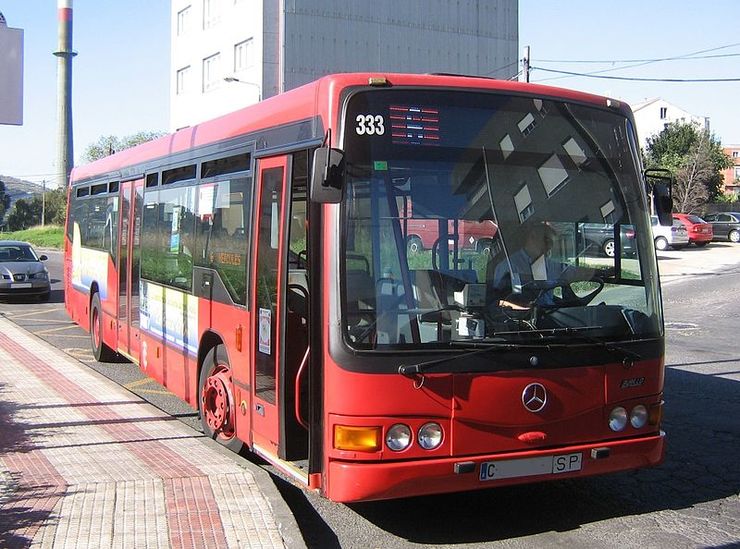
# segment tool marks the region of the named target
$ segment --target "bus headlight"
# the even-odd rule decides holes
[[[406,424],[395,424],[388,430],[385,438],[387,447],[393,451],[401,451],[407,448],[411,442],[411,430]]]
[[[443,437],[443,431],[441,425],[431,422],[425,424],[419,429],[418,436],[418,443],[423,449],[430,450],[437,448],[441,444]]]
[[[647,422],[648,416],[648,412],[645,406],[640,404],[634,407],[630,415],[630,423],[635,429],[639,429],[645,426]]]
[[[626,409],[620,406],[613,409],[610,414],[609,419],[609,425],[610,429],[616,432],[621,431],[624,429],[627,423],[628,417]]]

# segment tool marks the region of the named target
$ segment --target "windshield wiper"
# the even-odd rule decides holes
[[[465,343],[465,347],[478,347],[483,346],[463,353],[422,362],[410,365],[400,365],[398,369],[398,373],[405,376],[425,373],[428,367],[446,362],[453,361],[479,354],[495,351],[508,351],[520,349],[522,345],[507,343],[496,343],[454,342],[457,343]]]
[[[583,327],[566,327],[538,329],[518,333],[535,334],[545,336],[550,335],[554,337],[561,334],[570,335],[574,335],[582,340],[599,346],[622,359],[623,363],[632,362],[643,359],[641,355],[623,347],[606,341],[602,339],[587,335],[585,332],[604,328],[601,326],[585,326]],[[498,333],[495,335],[502,335]]]

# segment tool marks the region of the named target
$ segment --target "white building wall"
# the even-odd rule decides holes
[[[643,149],[646,147],[648,138],[655,136],[665,129],[669,124],[675,122],[692,123],[700,129],[709,129],[709,118],[694,115],[661,98],[657,98],[641,103],[632,105],[640,145]]]
[[[259,100],[262,83],[262,65],[263,37],[262,18],[254,15],[262,13],[262,0],[171,0],[171,60],[170,93],[170,129],[174,130],[222,115]],[[204,60],[218,54],[220,62],[212,79],[212,84],[204,89]],[[248,40],[250,61],[244,66],[235,66],[235,46]],[[178,89],[178,71],[189,66],[189,73],[184,88]],[[190,13],[186,27],[178,32],[178,14],[189,9]],[[238,78],[238,82],[225,82],[224,77]],[[211,18],[206,17],[206,7],[210,10]]]
[[[446,72],[507,78],[518,72],[518,0],[171,0],[172,25],[171,42],[171,103],[170,126],[172,130],[213,118],[311,81],[329,73],[374,71],[391,72]],[[251,37],[256,65],[234,73],[234,45]],[[203,60],[218,52],[221,57],[221,81],[211,89],[203,90]],[[189,6],[191,12],[188,30],[178,33],[178,14]],[[188,65],[190,69],[188,87],[178,88],[177,72]],[[208,10],[219,15],[204,26],[204,15]],[[225,82],[222,77],[236,77],[238,82]]]

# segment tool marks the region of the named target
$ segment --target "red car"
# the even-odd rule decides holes
[[[686,227],[689,238],[689,243],[692,243],[699,247],[704,246],[713,240],[713,228],[711,224],[706,222],[698,216],[693,214],[686,214],[678,213],[673,215],[673,219],[681,222]]]

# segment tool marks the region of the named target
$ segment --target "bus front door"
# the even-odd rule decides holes
[[[256,452],[276,456],[280,454],[280,403],[279,370],[284,353],[284,301],[287,265],[285,260],[286,238],[286,204],[288,175],[291,167],[290,156],[282,156],[258,160],[258,180],[256,198],[255,242],[256,246],[252,275],[252,332],[253,336],[252,361],[253,366],[252,385],[252,444]]]

